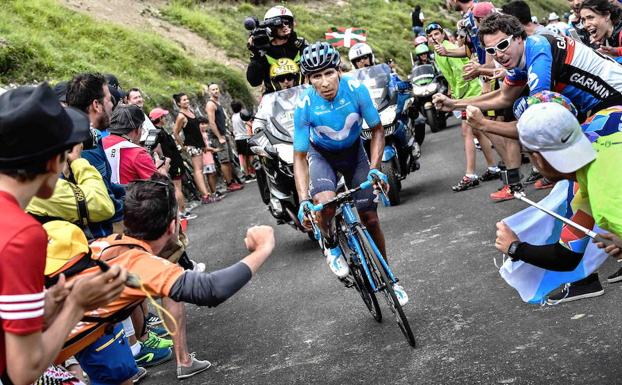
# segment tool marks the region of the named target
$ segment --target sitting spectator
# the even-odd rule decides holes
[[[46,83],[35,87],[20,87],[0,95],[0,198],[3,214],[0,218],[0,314],[0,381],[6,383],[27,384],[36,380],[57,356],[67,336],[82,317],[84,311],[103,306],[119,296],[124,287],[126,273],[122,268],[114,267],[104,273],[99,271],[70,285],[62,278],[47,291],[43,290],[47,237],[41,225],[23,211],[34,196],[45,199],[52,196],[56,182],[65,162],[66,151],[89,138],[88,119],[78,111],[63,109],[51,88]]]
[[[116,235],[95,241],[91,246],[94,257],[104,260],[111,265],[127,266],[131,272],[139,276],[147,293],[157,297],[165,297],[171,302],[184,302],[213,307],[218,305],[234,294],[246,284],[271,253],[275,243],[271,227],[264,226],[254,227],[248,230],[245,240],[246,246],[251,253],[239,262],[227,268],[210,273],[203,273],[186,270],[164,259],[156,257],[177,233],[179,229],[178,212],[174,195],[174,189],[168,178],[155,174],[151,180],[141,180],[128,184],[124,219],[125,229],[125,236]],[[177,377],[180,379],[192,376],[211,367],[210,361],[198,361],[193,354],[188,354],[186,344],[182,342],[174,348],[186,349],[178,351]],[[100,368],[95,371],[96,376],[102,376],[104,372],[109,372],[123,361],[123,355],[128,356],[129,345],[125,344],[116,347],[127,351],[114,356],[88,348],[88,359],[93,362],[108,362],[108,368]],[[142,290],[126,288],[120,298],[97,312],[113,312],[147,296]],[[170,312],[177,322],[175,334],[181,341],[185,341],[186,326],[185,321],[185,311],[183,304]],[[68,260],[75,256],[67,254],[55,258]],[[116,378],[117,382],[122,382],[128,378],[131,371],[126,371],[126,379]],[[73,333],[79,333],[89,325],[83,325]],[[90,376],[94,372],[92,368],[84,368]],[[86,270],[79,275],[87,274],[96,268]],[[80,353],[78,359],[86,360],[84,354]],[[130,359],[126,365],[135,365]],[[69,237],[60,237],[61,241]],[[128,248],[128,244],[137,246]],[[145,222],[146,217],[151,219]]]

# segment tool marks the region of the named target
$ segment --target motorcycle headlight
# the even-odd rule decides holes
[[[428,93],[433,93],[437,91],[438,87],[438,83],[433,82],[433,83],[428,84],[425,88]]]
[[[396,109],[397,109],[397,105],[391,105],[380,112],[381,123],[383,126],[387,126],[393,123],[395,120],[397,112]]]

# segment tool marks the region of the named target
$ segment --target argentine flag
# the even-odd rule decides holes
[[[499,272],[505,281],[511,286],[516,289],[523,301],[534,304],[540,304],[545,302],[549,293],[564,284],[573,282],[586,277],[597,269],[605,261],[608,256],[602,249],[598,249],[587,236],[580,236],[565,242],[574,252],[584,252],[584,256],[575,270],[570,272],[562,272],[546,270],[521,261],[514,262],[508,258],[500,268]],[[537,245],[557,243],[562,235],[562,222],[543,212],[533,207],[529,207],[503,220],[517,235],[521,241]],[[574,196],[573,185],[568,181],[559,181],[549,195],[539,202],[542,206],[570,219],[574,213],[571,203]],[[597,232],[604,232],[594,224],[591,228]]]

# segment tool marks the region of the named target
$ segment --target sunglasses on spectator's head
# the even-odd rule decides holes
[[[274,78],[276,82],[292,81],[295,79],[295,75],[293,74],[283,74],[285,75],[281,75]]]
[[[132,182],[135,183],[149,183],[154,184],[159,186],[163,186],[165,191],[166,195],[167,212],[170,212],[172,208],[170,206],[170,195],[169,191],[170,187],[170,184],[162,181],[147,179],[138,179]],[[172,219],[176,217],[174,214]]]
[[[502,40],[495,45],[491,47],[486,47],[485,49],[486,53],[490,54],[491,55],[495,55],[497,51],[498,52],[502,52],[506,51],[509,47],[514,37],[515,36],[510,36],[507,38]]]
[[[436,30],[440,30],[442,31],[443,29],[441,25],[437,23],[433,23],[431,24],[430,24],[426,27],[425,32],[426,34],[430,34],[432,31]]]

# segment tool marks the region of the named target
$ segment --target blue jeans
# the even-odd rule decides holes
[[[414,32],[415,37],[423,35],[424,29],[422,26],[413,26],[412,29],[413,34]]]

